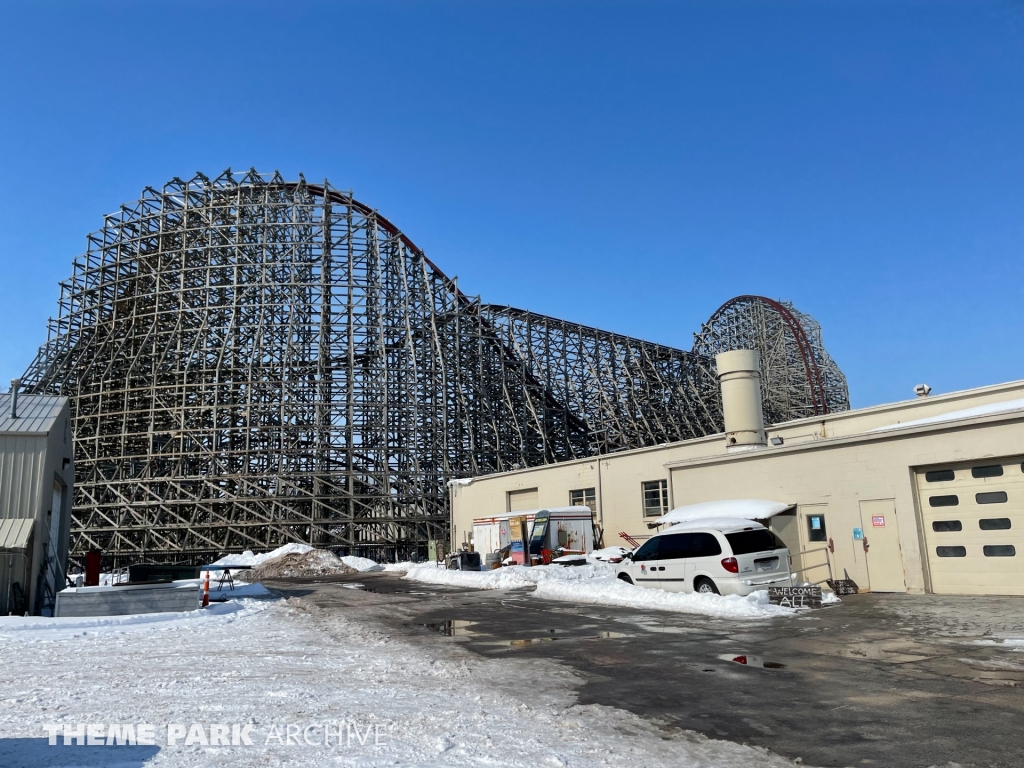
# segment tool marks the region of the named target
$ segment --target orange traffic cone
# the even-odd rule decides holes
[[[210,584],[210,576],[209,571],[205,571],[205,577],[203,587],[202,607],[208,607],[210,600],[209,596]]]

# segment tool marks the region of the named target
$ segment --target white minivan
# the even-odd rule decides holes
[[[702,519],[676,524],[656,534],[624,559],[617,568],[617,577],[629,583],[674,592],[692,592],[745,595],[770,586],[792,586],[790,551],[776,534],[753,520],[736,519]]]

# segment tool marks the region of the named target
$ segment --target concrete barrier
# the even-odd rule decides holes
[[[68,588],[56,594],[55,617],[84,617],[191,611],[200,608],[201,588],[194,580],[183,583],[124,585]]]

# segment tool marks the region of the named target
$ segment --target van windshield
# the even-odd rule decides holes
[[[766,529],[752,530],[726,534],[726,538],[731,546],[734,555],[741,555],[784,548],[786,546],[776,534]]]

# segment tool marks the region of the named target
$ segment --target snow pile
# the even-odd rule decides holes
[[[384,566],[370,559],[356,556],[343,556],[339,558],[344,564],[358,572],[381,571],[385,570]]]
[[[415,567],[434,567],[434,563],[416,563],[409,561],[404,561],[397,563],[391,563],[383,564],[383,570],[391,572],[405,573]]]
[[[285,555],[294,554],[304,554],[314,549],[310,545],[298,543],[289,543],[269,552],[257,555],[248,550],[240,554],[230,554],[216,561],[214,565],[256,566]]]
[[[766,590],[757,591],[748,596],[671,592],[641,587],[613,578],[594,579],[573,581],[543,580],[538,582],[534,596],[539,598],[632,608],[651,609],[709,616],[730,619],[756,619],[795,614],[795,609],[769,604]],[[583,568],[566,569],[577,571]]]
[[[266,561],[247,571],[246,578],[255,582],[277,578],[303,578],[354,573],[355,569],[345,564],[340,558],[328,551],[312,549],[304,553],[291,553],[282,555]]]
[[[583,566],[569,567],[551,565],[527,567],[515,565],[487,571],[468,571],[446,570],[433,564],[410,565],[404,578],[428,583],[480,589],[513,589],[532,586],[543,581],[575,581],[614,576],[614,567],[603,563],[592,563]]]
[[[480,589],[514,589],[535,586],[534,597],[538,598],[634,608],[662,610],[732,619],[763,618],[795,614],[794,609],[769,604],[766,591],[762,590],[745,597],[730,595],[726,596],[692,593],[673,593],[631,585],[614,577],[614,566],[596,562],[584,566],[566,567],[555,565],[527,567],[513,566],[482,572],[447,570],[432,565],[410,565],[406,573],[406,579],[442,585]]]
[[[0,617],[0,648],[18,640],[33,642],[115,635],[135,631],[173,630],[191,627],[203,630],[219,629],[240,619],[248,617],[268,608],[273,601],[247,600],[213,603],[208,608],[192,611],[89,617],[60,617],[14,616]],[[254,584],[266,594],[266,590]]]

